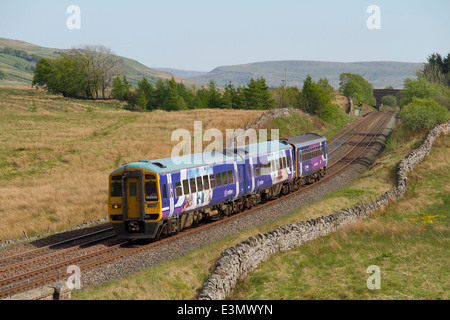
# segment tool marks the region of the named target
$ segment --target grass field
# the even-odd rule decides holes
[[[123,110],[119,101],[87,101],[67,99],[31,88],[0,87],[0,185],[0,241],[23,237],[23,230],[30,237],[34,235],[64,230],[71,226],[105,217],[107,212],[107,181],[109,173],[124,163],[145,159],[156,159],[170,156],[172,149],[179,141],[171,142],[172,131],[181,128],[189,130],[193,139],[194,121],[202,121],[203,132],[210,128],[218,128],[226,138],[226,129],[237,129],[259,117],[264,111],[226,110],[194,110],[175,112],[156,111],[140,113]],[[295,117],[294,124],[291,118],[279,118],[275,127],[269,122],[267,129],[280,127],[280,135],[300,134],[313,129],[323,134],[335,132],[336,128],[314,117],[304,115]],[[204,147],[211,142],[205,141]]]
[[[409,174],[407,197],[369,219],[295,249],[274,256],[240,282],[230,299],[416,299],[448,299],[449,287],[449,240],[450,190],[450,165],[447,160],[450,155],[450,136],[440,138],[427,159]],[[367,202],[394,186],[396,168],[399,161],[421,141],[417,137],[395,150],[385,151],[370,168],[347,187],[332,193],[321,200],[279,220],[230,236],[218,242],[193,251],[187,255],[103,285],[86,288],[73,295],[75,299],[196,299],[204,282],[213,271],[217,259],[223,250],[256,234],[270,231],[282,225],[330,214],[359,203],[360,199]],[[365,284],[370,274],[365,272],[370,265],[378,265],[381,270],[381,290],[369,290]]]
[[[171,142],[172,131],[178,128],[183,128],[193,132],[194,120],[202,120],[203,129],[216,128],[223,131],[239,127],[261,115],[262,111],[198,110],[173,113],[158,111],[147,113],[138,113],[121,110],[119,102],[109,101],[74,101],[31,89],[23,89],[0,87],[0,195],[0,240],[22,237],[25,230],[29,236],[43,233],[49,230],[53,232],[88,221],[106,217],[107,187],[108,174],[123,163],[146,159],[154,159],[170,156],[172,147],[179,142]]]

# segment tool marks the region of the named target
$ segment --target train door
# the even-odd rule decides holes
[[[172,217],[174,213],[174,208],[175,204],[174,199],[174,194],[172,182],[172,177],[170,173],[166,175],[167,176],[169,196],[169,217]]]
[[[128,178],[127,180],[126,178],[127,190],[127,214],[128,218],[135,219],[141,218],[140,217],[140,201],[139,196],[140,192],[139,187],[139,179],[137,178]]]

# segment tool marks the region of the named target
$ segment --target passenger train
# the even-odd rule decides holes
[[[108,215],[118,237],[122,239],[158,239],[172,235],[197,223],[204,218],[216,215],[223,217],[248,209],[259,203],[272,199],[299,189],[302,185],[314,182],[325,175],[327,164],[327,139],[314,133],[308,133],[295,137],[265,142],[207,153],[154,160],[141,160],[137,162],[124,164],[109,175],[109,190]]]

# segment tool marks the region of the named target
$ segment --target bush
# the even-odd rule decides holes
[[[400,113],[400,116],[403,120],[403,126],[405,130],[412,133],[417,132],[424,130],[430,129],[435,125],[443,123],[449,119],[449,113],[447,109],[439,104],[435,101],[430,99],[413,98],[411,103],[405,105]]]
[[[319,109],[318,116],[331,124],[341,127],[345,126],[348,122],[348,115],[340,109],[338,105],[330,103],[323,106]]]
[[[450,89],[440,84],[430,82],[424,78],[421,78],[417,80],[413,80],[408,78],[405,81],[405,90],[402,97],[401,102],[402,107],[412,102],[414,98],[432,99],[448,109],[450,109]]]
[[[388,106],[395,107],[397,106],[397,99],[396,97],[391,95],[387,95],[387,96],[382,97],[381,101],[383,104]]]

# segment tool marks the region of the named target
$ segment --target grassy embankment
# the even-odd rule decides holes
[[[449,286],[448,251],[450,192],[450,164],[447,160],[450,156],[450,138],[446,136],[439,139],[428,158],[409,175],[408,193],[404,199],[372,217],[329,236],[284,253],[276,254],[240,283],[231,299],[448,299]],[[216,243],[207,245],[173,261],[166,262],[110,283],[82,290],[74,299],[196,299],[204,282],[214,269],[216,259],[224,249],[260,232],[267,232],[279,226],[328,214],[353,206],[361,200],[369,202],[394,186],[397,163],[422,140],[418,137],[393,150],[385,151],[373,166],[347,187],[330,194],[320,201],[298,210],[293,214],[278,220],[228,237]],[[371,264],[381,268],[381,290],[369,290],[365,284],[369,276],[366,271]]]
[[[119,101],[84,101],[67,99],[32,89],[0,87],[0,205],[0,240],[22,238],[24,230],[29,236],[60,231],[81,223],[106,217],[108,178],[110,172],[121,164],[142,159],[154,159],[170,156],[172,149],[179,141],[171,142],[172,131],[180,127],[190,131],[193,139],[194,120],[202,120],[203,132],[210,128],[218,128],[226,138],[225,130],[238,128],[260,116],[264,111],[226,110],[193,110],[169,113],[162,111],[147,113],[138,113],[121,110]],[[290,118],[277,120],[281,128],[280,135],[299,134],[309,130],[325,134],[337,129],[314,117],[297,115],[293,124]],[[205,141],[204,147],[211,142]]]

